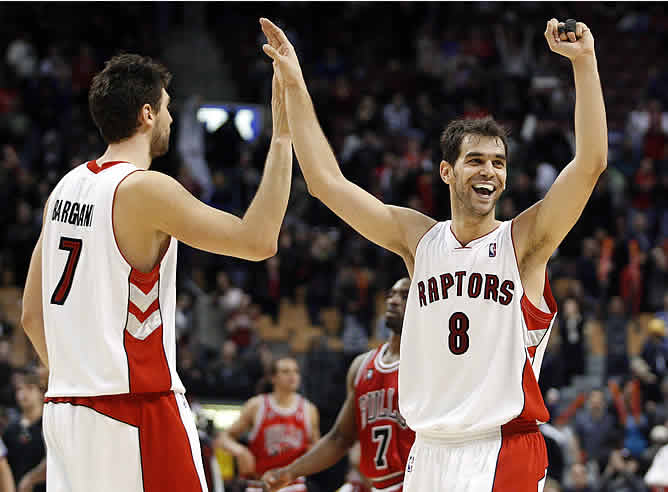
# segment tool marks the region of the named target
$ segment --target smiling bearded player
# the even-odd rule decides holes
[[[445,491],[535,492],[543,489],[548,464],[545,444],[536,424],[550,418],[536,383],[556,309],[545,271],[548,259],[578,220],[607,161],[607,126],[592,33],[582,22],[549,20],[544,34],[550,50],[569,59],[574,73],[576,95],[575,118],[576,154],[540,201],[507,223],[495,219],[495,205],[506,185],[508,149],[504,130],[492,119],[452,121],[441,138],[443,156],[439,176],[450,188],[452,220],[438,222],[414,210],[385,204],[344,177],[320,127],[295,52],[283,31],[266,19],[260,21],[269,42],[262,49],[275,61],[286,95],[290,135],[310,192],[367,239],[401,256],[412,276],[402,336],[399,381],[399,408],[409,427],[416,431],[416,440],[408,459],[403,487],[406,492]]]

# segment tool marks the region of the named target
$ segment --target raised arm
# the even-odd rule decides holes
[[[559,35],[559,23],[555,18],[548,22],[545,36],[551,50],[570,59],[574,73],[576,94],[575,119],[576,153],[574,159],[565,167],[542,200],[518,216],[514,224],[514,238],[521,267],[527,265],[543,266],[580,217],[598,179],[607,166],[607,129],[605,108],[594,48],[594,40],[592,34],[585,24],[577,22],[574,32]]]
[[[411,265],[417,243],[422,235],[435,221],[414,210],[386,205],[369,193],[346,179],[342,174],[333,152],[320,126],[309,94],[304,81],[295,51],[282,30],[266,19],[261,19],[262,28],[269,42],[262,47],[278,66],[282,83],[285,87],[288,121],[295,151],[310,193],[319,199],[342,219],[369,240],[400,255]]]
[[[210,207],[195,198],[174,179],[161,173],[150,171],[133,173],[118,187],[117,198],[124,203],[126,210],[141,210],[145,212],[135,220],[149,220],[148,224],[142,223],[143,229],[156,230],[169,235],[193,247],[215,253],[251,260],[263,260],[276,254],[278,237],[287,206],[290,189],[292,169],[292,151],[282,91],[274,75],[272,95],[273,134],[262,179],[256,194],[243,218]]]
[[[367,353],[358,356],[350,366],[347,376],[347,397],[331,430],[306,453],[288,466],[266,472],[262,479],[271,492],[279,489],[298,477],[312,475],[332,466],[345,456],[348,451],[357,440],[357,428],[355,418],[355,396],[354,383],[356,375],[363,360]]]

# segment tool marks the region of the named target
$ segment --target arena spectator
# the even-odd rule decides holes
[[[39,376],[35,373],[22,374],[16,386],[16,398],[20,411],[18,419],[7,427],[3,433],[2,440],[7,448],[7,459],[17,484],[17,490],[21,492],[46,492],[46,453],[42,435],[42,413],[44,393]]]

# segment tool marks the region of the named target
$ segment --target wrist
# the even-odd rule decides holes
[[[292,140],[290,134],[280,133],[274,132],[272,135],[271,140],[271,144],[284,145],[290,145],[292,144]]]
[[[294,469],[293,465],[287,465],[283,470],[284,475],[291,481],[297,479],[295,478],[301,476],[297,474],[295,469]]]
[[[230,451],[232,455],[236,458],[238,458],[242,455],[246,453],[247,449],[246,447],[240,444],[231,449]]]
[[[285,86],[286,91],[293,92],[299,92],[308,93],[306,84],[303,78],[300,78],[300,79],[291,83],[287,83]]]
[[[594,52],[587,52],[581,54],[575,58],[571,60],[572,65],[575,70],[582,69],[589,69],[597,67],[597,62],[596,57]]]

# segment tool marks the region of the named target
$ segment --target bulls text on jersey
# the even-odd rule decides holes
[[[361,428],[364,429],[368,425],[384,419],[394,421],[402,428],[406,428],[406,423],[395,404],[394,396],[395,388],[389,387],[390,388],[370,391],[358,397],[358,407],[360,412],[361,422]]]
[[[264,433],[265,450],[268,456],[275,456],[281,453],[289,450],[298,449],[302,447],[305,439],[304,430],[291,424],[283,424],[281,423],[268,426],[265,428]]]

